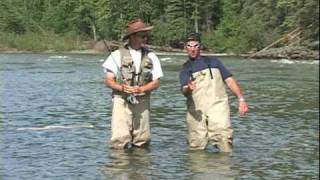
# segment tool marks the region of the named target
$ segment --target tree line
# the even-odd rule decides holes
[[[288,33],[298,28],[301,29],[301,45],[306,46],[315,42],[319,42],[319,0],[313,0],[160,0],[46,0],[0,0],[0,32],[6,36],[10,35],[15,37],[20,35],[31,34],[38,36],[48,36],[71,37],[80,40],[97,40],[101,39],[114,40],[120,40],[125,35],[127,23],[134,18],[140,18],[155,27],[150,36],[149,41],[152,45],[179,47],[187,33],[194,31],[201,33],[203,41],[207,49],[217,52],[247,52],[253,49],[259,50]]]

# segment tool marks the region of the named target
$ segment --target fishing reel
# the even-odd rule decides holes
[[[134,105],[135,104],[139,104],[139,102],[136,97],[137,96],[135,96],[131,94],[131,96],[130,94],[127,98],[127,102]]]

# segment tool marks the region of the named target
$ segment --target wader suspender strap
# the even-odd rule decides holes
[[[210,74],[211,79],[213,79],[213,76],[211,68],[209,64],[208,63],[208,67]]]
[[[210,64],[210,59],[206,59],[208,58],[206,57],[205,61],[207,64],[207,66],[209,70],[211,79],[213,79],[213,76]]]

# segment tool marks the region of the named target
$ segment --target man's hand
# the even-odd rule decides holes
[[[155,79],[157,80],[154,80],[150,82],[147,83],[147,84],[140,86],[133,86],[133,88],[132,93],[137,94],[142,94],[150,92],[156,89],[160,86],[160,79]]]
[[[122,84],[122,88],[124,93],[131,94],[136,93],[136,91],[137,91],[135,86],[131,86],[124,84]]]
[[[248,111],[248,106],[244,99],[245,98],[240,98],[239,101],[238,112],[239,110],[240,116],[244,116]]]
[[[196,89],[196,82],[194,81],[189,81],[187,85],[183,86],[182,90],[184,92],[182,93],[187,93],[191,92]]]
[[[144,86],[136,86],[132,87],[134,88],[134,93],[139,94],[141,94],[145,92],[145,90]]]

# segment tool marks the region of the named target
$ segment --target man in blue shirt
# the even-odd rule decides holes
[[[232,152],[232,137],[233,131],[230,118],[230,109],[225,84],[229,87],[232,92],[238,97],[238,108],[240,115],[244,115],[248,110],[248,106],[244,98],[239,85],[230,72],[216,57],[206,57],[200,55],[201,42],[199,34],[195,33],[192,33],[188,35],[186,42],[186,48],[189,60],[184,64],[180,73],[180,81],[182,93],[187,97],[187,114],[186,118],[188,131],[188,141],[190,149],[205,149],[209,142],[219,148],[220,152]]]

